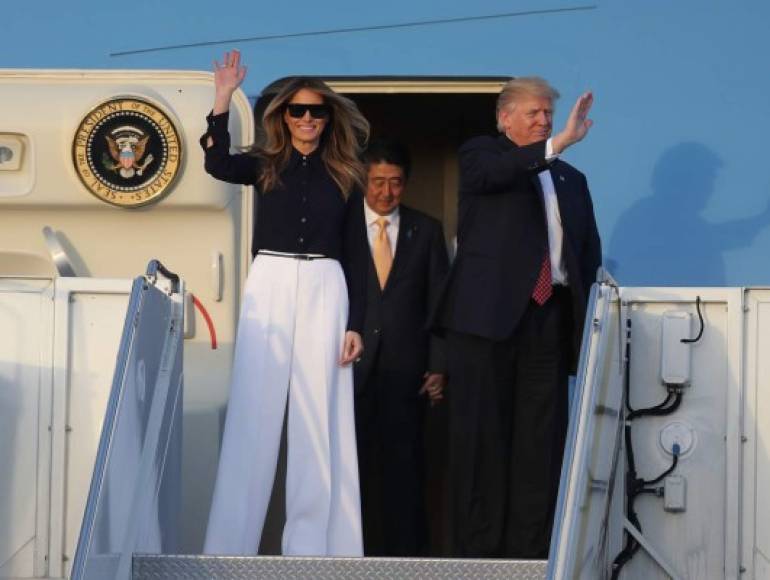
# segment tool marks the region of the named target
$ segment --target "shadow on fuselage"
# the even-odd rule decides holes
[[[620,282],[625,285],[664,286],[721,286],[727,283],[724,252],[747,246],[770,220],[770,205],[762,212],[746,218],[716,223],[706,220],[702,215],[715,191],[715,184],[723,164],[721,158],[707,146],[696,142],[682,142],[665,150],[654,167],[651,182],[652,194],[637,200],[618,220],[610,240],[607,264]]]

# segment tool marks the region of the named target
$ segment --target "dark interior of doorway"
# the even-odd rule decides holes
[[[403,199],[404,203],[438,219],[443,223],[448,250],[451,246],[456,229],[457,185],[457,150],[462,143],[473,136],[496,134],[495,111],[496,93],[367,93],[346,95],[354,100],[371,125],[371,137],[395,139],[406,145],[412,157],[412,173]],[[449,495],[451,482],[447,476],[448,450],[446,442],[448,438],[447,405],[445,400],[440,404],[425,409],[425,446],[426,476],[425,495],[430,537],[427,556],[452,557]],[[285,486],[285,438],[284,434],[277,473],[259,552],[265,555],[279,555],[282,528],[285,518],[283,490]]]
[[[370,122],[373,136],[384,135],[413,139],[457,146],[463,141],[475,135],[495,132],[494,111],[497,93],[402,93],[398,94],[366,93],[367,94],[346,95],[354,100],[362,112]]]
[[[388,94],[378,93],[349,95],[370,122],[372,138],[384,137],[401,141],[409,148],[413,161],[413,172],[404,197],[404,203],[429,214],[442,221],[448,243],[454,237],[456,226],[457,181],[457,150],[462,143],[472,136],[496,133],[494,115],[496,94],[484,93],[452,93]]]

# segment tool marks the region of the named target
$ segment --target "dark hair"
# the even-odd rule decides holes
[[[292,149],[290,133],[283,120],[285,106],[299,89],[308,89],[320,95],[332,113],[322,136],[321,157],[329,173],[345,197],[357,186],[362,188],[366,182],[364,169],[359,160],[359,155],[369,138],[369,123],[362,115],[353,101],[336,93],[319,79],[304,77],[291,77],[281,85],[276,95],[269,102],[263,114],[264,141],[256,144],[250,150],[252,154],[261,158],[263,162],[258,184],[262,192],[271,190],[280,183],[279,175],[287,166]]]
[[[260,94],[255,101],[253,109],[255,125],[255,139],[254,144],[250,149],[257,149],[264,147],[267,137],[263,122],[263,116],[268,106],[280,91],[284,85],[291,81],[291,77],[284,77],[273,82],[263,88]]]
[[[373,164],[386,163],[398,166],[403,170],[405,178],[408,179],[411,171],[411,158],[408,150],[406,146],[399,142],[391,139],[381,138],[372,140],[363,155],[362,160],[367,169]]]

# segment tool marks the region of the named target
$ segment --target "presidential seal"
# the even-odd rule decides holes
[[[73,161],[77,174],[89,192],[105,202],[122,207],[138,207],[158,201],[166,193],[178,174],[181,158],[181,146],[179,133],[169,117],[155,105],[140,99],[127,97],[108,101],[95,108],[81,122],[75,135],[73,146]]]

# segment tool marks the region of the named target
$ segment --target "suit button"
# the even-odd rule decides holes
[[[299,237],[297,241],[298,241],[299,244],[303,244],[305,240],[304,239],[303,237]]]
[[[302,224],[306,223],[307,219],[306,217],[302,217],[300,220]]]
[[[380,329],[379,328],[375,328],[374,330],[373,328],[373,334],[378,334],[380,333]]]

